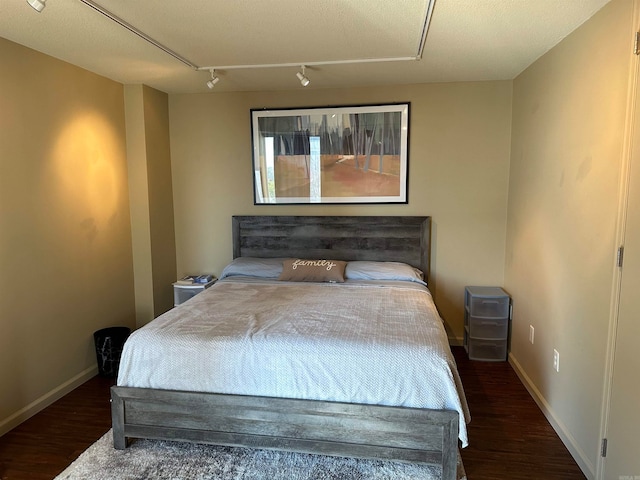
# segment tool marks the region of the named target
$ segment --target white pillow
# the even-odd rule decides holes
[[[346,279],[371,280],[394,280],[414,282],[419,283],[426,286],[427,285],[423,278],[423,272],[407,264],[399,262],[354,261],[346,263],[345,276]]]
[[[281,275],[283,268],[283,262],[286,258],[268,258],[246,257],[239,257],[235,259],[223,269],[220,279],[232,276],[249,276],[265,278],[277,278]]]

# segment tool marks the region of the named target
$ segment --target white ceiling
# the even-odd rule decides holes
[[[321,63],[306,69],[312,84],[305,88],[324,88],[372,85],[512,79],[596,12],[610,0],[436,0],[421,60],[326,64],[322,63],[417,56],[430,0],[94,0],[102,7],[199,67],[277,64],[295,64],[289,67],[216,70],[221,80],[211,91],[205,85],[211,74],[190,67],[94,10],[79,0],[48,0],[41,14],[32,9],[25,0],[0,0],[0,36],[125,84],[145,84],[168,93],[295,89],[302,88],[295,77],[301,63]]]

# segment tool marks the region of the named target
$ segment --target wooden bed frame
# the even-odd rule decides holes
[[[126,449],[128,438],[147,438],[282,450],[338,456],[442,465],[442,480],[455,480],[457,469],[459,413],[453,410],[438,410],[291,399],[149,389],[114,386],[111,390],[114,448]],[[326,258],[341,260],[374,260],[401,261],[420,268],[428,277],[429,257],[430,217],[388,216],[357,217],[347,216],[318,217],[298,216],[233,216],[234,256]]]

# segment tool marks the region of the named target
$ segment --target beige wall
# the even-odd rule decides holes
[[[136,325],[143,325],[154,319],[154,299],[149,208],[149,194],[145,131],[143,85],[124,85],[124,93],[126,124],[126,136],[131,226],[135,297]]]
[[[168,95],[145,85],[143,91],[144,104],[145,134],[148,170],[149,214],[151,241],[151,252],[153,267],[154,311],[155,317],[173,308],[173,293],[172,284],[176,279],[176,253],[170,148],[168,100]]]
[[[632,40],[632,0],[614,0],[514,80],[513,99],[513,130],[506,248],[505,287],[513,296],[513,327],[511,341],[511,359],[585,471],[593,476],[598,458],[600,439],[600,425],[612,291],[614,285],[616,240],[622,152]],[[560,352],[560,370],[557,374],[552,368],[554,348]],[[535,344],[528,342],[529,324],[535,328]]]
[[[298,90],[284,92],[228,93],[173,95],[169,97],[174,201],[178,274],[208,272],[219,274],[232,257],[231,236],[231,216],[251,214],[278,215],[431,215],[433,219],[433,252],[431,285],[436,302],[452,336],[461,338],[463,328],[462,302],[464,285],[502,285],[503,273],[510,138],[511,82],[479,82],[329,90]],[[411,101],[410,122],[409,205],[297,206],[253,206],[250,116],[250,108],[364,104]]]
[[[135,278],[136,320],[139,327],[173,307],[172,282],[176,281],[176,257],[169,135],[168,95],[144,85],[126,85],[125,90],[125,103],[130,196],[133,255]]]
[[[92,333],[99,328],[115,325],[134,326],[133,279],[126,162],[124,105],[122,85],[0,38],[0,218],[0,434],[67,390],[97,372]]]
[[[286,92],[222,93],[168,96],[147,87],[121,85],[0,38],[0,383],[0,434],[36,410],[96,372],[92,332],[109,325],[134,325],[134,316],[153,317],[171,306],[171,283],[179,273],[219,272],[231,259],[230,217],[235,214],[429,215],[433,216],[431,290],[453,340],[462,337],[462,299],[464,285],[504,285],[514,299],[511,361],[584,470],[592,477],[598,457],[610,303],[613,286],[620,172],[629,70],[632,0],[615,0],[512,82],[479,82],[329,90],[299,89]],[[397,102],[411,101],[409,205],[253,206],[249,109]],[[561,352],[561,372],[552,371],[552,349]],[[142,302],[134,307],[133,250],[136,254],[136,288]],[[141,235],[131,237],[128,192],[131,187],[131,222]],[[528,343],[529,324],[536,328],[535,345]]]

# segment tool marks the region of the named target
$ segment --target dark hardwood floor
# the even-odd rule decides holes
[[[472,421],[469,426],[470,446],[462,451],[463,461],[469,480],[568,480],[585,478],[576,464],[508,363],[469,362],[462,348],[453,348],[471,411]],[[95,377],[43,411],[0,438],[0,479],[5,480],[46,480],[54,478],[88,447],[110,429],[109,387],[114,383],[110,378]]]
[[[484,362],[470,361],[461,347],[454,347],[453,350],[464,387],[472,418],[468,426],[469,446],[461,451],[464,465],[469,480],[569,480],[586,478],[539,408],[520,381],[513,369],[507,362]]]
[[[5,480],[51,480],[63,470],[88,447],[110,429],[110,386],[115,382],[111,379],[97,376],[90,380],[0,438],[0,479]]]

